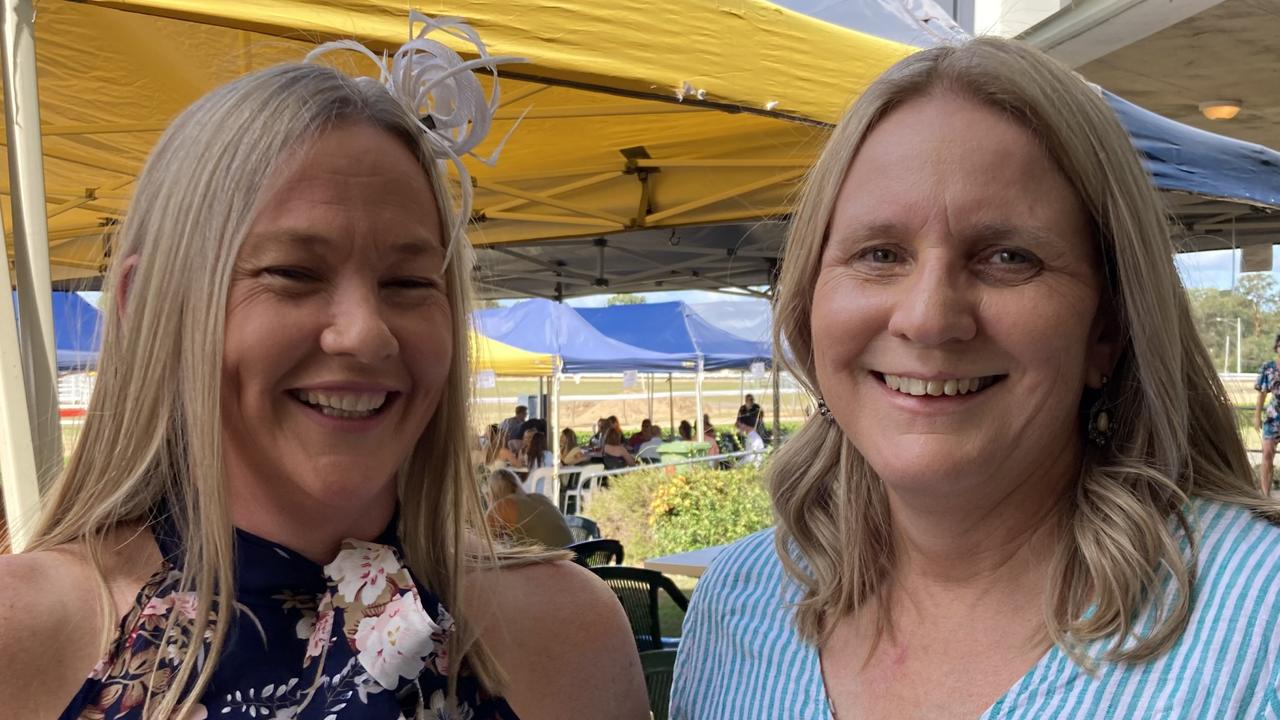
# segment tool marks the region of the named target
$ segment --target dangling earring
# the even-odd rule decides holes
[[[1107,384],[1109,380],[1108,376],[1102,375],[1102,387],[1098,390],[1098,395],[1089,412],[1087,426],[1088,438],[1099,447],[1104,447],[1109,441],[1112,434],[1113,428],[1104,397]]]
[[[833,417],[829,408],[825,402],[824,398],[820,396],[817,400],[817,410],[819,414],[829,422],[833,422]]]

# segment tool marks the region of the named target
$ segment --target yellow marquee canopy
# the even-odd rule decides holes
[[[144,0],[100,1],[38,0],[35,29],[53,279],[96,275],[107,263],[105,227],[123,216],[136,174],[159,133],[176,114],[203,93],[247,71],[301,58],[315,41],[353,37],[378,48],[395,48],[408,37],[407,7],[432,15],[459,17],[476,28],[494,54],[525,57],[525,64],[503,66],[503,106],[485,152],[526,112],[494,168],[470,162],[477,189],[472,239],[479,244],[606,234],[631,229],[748,220],[786,213],[797,179],[813,159],[829,124],[869,81],[912,48],[825,23],[760,0],[650,0],[639,2],[508,0],[217,0]],[[1,192],[10,192],[6,169]]]
[[[473,372],[489,371],[501,376],[543,376],[550,375],[554,367],[554,356],[524,350],[492,339],[473,331],[471,335],[472,359],[471,368]]]

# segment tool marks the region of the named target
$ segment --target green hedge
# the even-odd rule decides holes
[[[686,467],[650,469],[612,478],[610,487],[595,494],[584,513],[599,523],[603,536],[620,540],[625,547],[629,564],[638,564],[646,558],[680,552],[733,541],[772,524],[771,506],[762,483],[762,472],[751,467],[726,470]]]

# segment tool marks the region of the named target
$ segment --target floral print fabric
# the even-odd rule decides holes
[[[1280,437],[1280,368],[1274,360],[1263,363],[1255,383],[1255,390],[1270,393],[1270,397],[1265,405],[1262,417],[1262,430],[1263,438],[1267,440],[1273,440]]]
[[[237,610],[212,681],[191,720],[394,720],[413,717],[421,709],[430,720],[515,720],[515,715],[501,698],[487,697],[476,679],[463,670],[458,679],[458,706],[451,711],[446,701],[449,664],[447,645],[454,623],[441,603],[412,578],[392,531],[372,542],[346,540],[334,560],[322,567],[283,547],[237,530]],[[155,533],[167,560],[141,591],[134,609],[123,619],[118,640],[62,715],[61,720],[140,720],[147,694],[164,692],[176,672],[176,664],[195,640],[190,635],[196,607],[195,594],[181,591],[182,574],[172,560],[178,556],[172,534],[161,528]],[[165,638],[165,628],[173,618],[175,631]],[[199,641],[207,644],[213,632],[210,627]]]

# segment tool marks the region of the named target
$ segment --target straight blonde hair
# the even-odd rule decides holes
[[[869,132],[905,102],[934,93],[950,93],[996,110],[1034,134],[1077,193],[1090,216],[1106,280],[1104,303],[1114,306],[1124,348],[1105,391],[1115,433],[1103,449],[1088,443],[1063,529],[1064,541],[1052,562],[1045,614],[1048,637],[1087,667],[1083,643],[1110,638],[1107,659],[1138,662],[1153,659],[1173,646],[1188,622],[1195,581],[1195,539],[1183,510],[1189,498],[1198,497],[1239,505],[1272,522],[1280,522],[1280,505],[1258,493],[1226,394],[1197,333],[1172,256],[1165,211],[1127,135],[1097,90],[1040,52],[1013,41],[981,37],[962,45],[924,50],[897,63],[869,87],[840,120],[804,186],[792,222],[775,299],[774,348],[809,392],[821,396],[814,367],[811,316],[814,285],[833,207],[848,169]],[[826,641],[838,619],[866,608],[881,607],[895,560],[891,515],[883,482],[836,424],[815,416],[776,452],[766,475],[778,518],[777,549],[787,571],[804,589],[795,617],[799,635],[815,645]],[[1159,620],[1145,635],[1136,637],[1134,623],[1140,606],[1154,602]],[[1172,576],[1176,591],[1170,601],[1160,592],[1162,572]],[[1181,538],[1190,543],[1189,553],[1179,548]]]
[[[149,523],[157,506],[165,503],[183,539],[183,590],[196,592],[199,604],[189,637],[202,638],[213,614],[209,657],[220,657],[234,604],[234,535],[228,507],[220,431],[220,394],[226,300],[233,264],[262,200],[262,186],[319,133],[342,124],[367,124],[392,134],[414,154],[434,190],[445,239],[464,218],[455,218],[443,174],[429,150],[415,116],[376,82],[317,65],[289,64],[250,74],[206,95],[183,112],[161,137],[145,165],[116,247],[116,258],[138,258],[128,278],[120,262],[113,263],[105,282],[108,307],[127,289],[127,313],[106,312],[98,379],[81,437],[62,476],[49,492],[31,550],[44,550],[68,543],[81,543],[100,576],[104,653],[118,623],[105,583],[103,541],[116,526]],[[468,626],[460,578],[465,569],[561,557],[556,555],[496,550],[486,531],[468,448],[470,249],[465,240],[453,240],[446,271],[453,349],[447,384],[434,415],[399,472],[400,532],[409,568],[443,599],[456,621],[450,664],[451,698],[463,658],[491,691],[500,692],[505,678]],[[203,649],[197,641],[189,646],[174,676],[148,699],[144,714],[151,718],[185,717],[210,681],[216,663],[196,664]],[[172,617],[163,643],[174,630]]]

